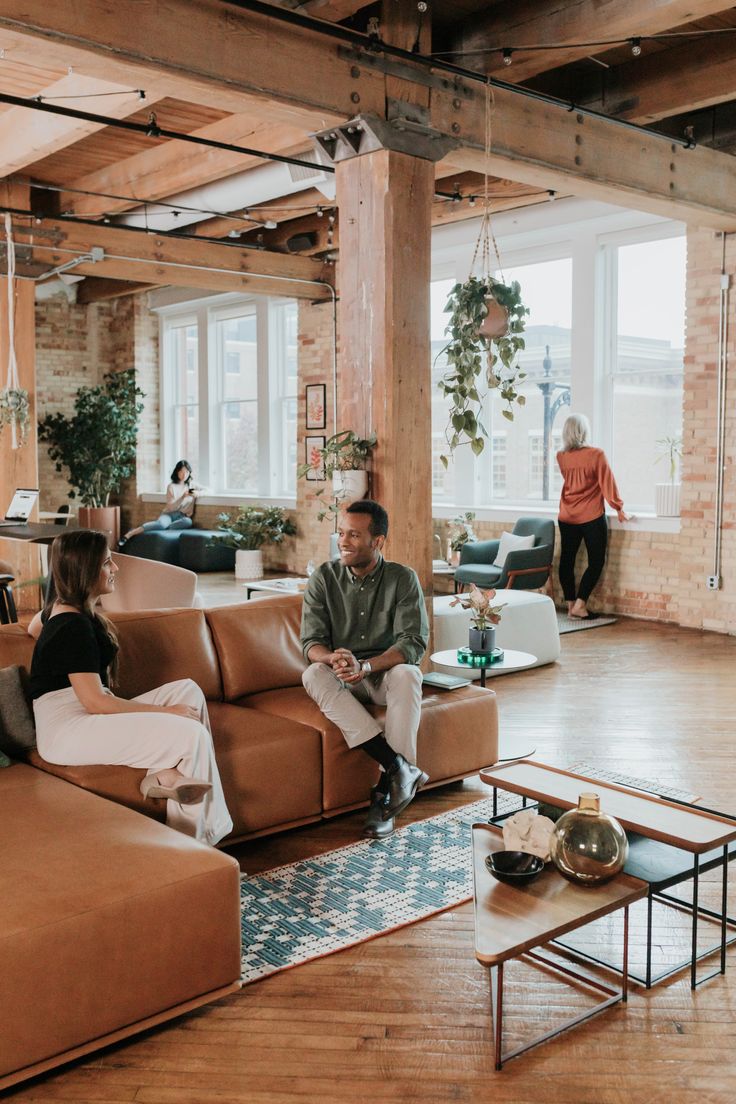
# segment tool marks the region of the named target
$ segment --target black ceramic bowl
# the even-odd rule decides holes
[[[486,865],[491,874],[498,880],[505,883],[515,885],[526,883],[535,879],[544,868],[544,862],[540,857],[522,852],[516,851],[496,851],[487,856],[485,860]]]

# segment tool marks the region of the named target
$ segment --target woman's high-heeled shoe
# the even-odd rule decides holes
[[[164,786],[160,783],[156,774],[152,773],[145,776],[140,785],[140,790],[144,797],[159,798],[175,801],[183,805],[200,804],[212,789],[212,785],[206,781],[182,776],[181,780],[174,786]]]

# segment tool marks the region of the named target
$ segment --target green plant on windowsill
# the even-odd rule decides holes
[[[655,463],[659,462],[666,459],[669,463],[670,483],[675,483],[675,477],[682,458],[683,450],[683,441],[681,436],[667,436],[656,441],[658,454]]]
[[[256,550],[269,543],[281,543],[286,536],[296,535],[296,528],[282,507],[240,506],[235,517],[228,513],[219,514],[217,519],[219,534],[215,539],[226,546],[239,550]]]
[[[524,405],[526,397],[520,393],[520,383],[526,376],[516,361],[517,354],[526,347],[523,334],[529,309],[522,302],[520,284],[514,280],[509,286],[491,277],[481,279],[471,276],[463,283],[456,284],[451,291],[445,310],[451,314],[445,333],[451,338],[438,355],[446,355],[447,368],[438,386],[449,402],[449,418],[446,437],[450,452],[463,443],[469,444],[476,457],[482,453],[488,433],[480,418],[485,393],[483,383],[490,389],[497,389],[505,405],[501,415],[513,422],[513,404]],[[448,456],[441,455],[442,462],[447,468]]]

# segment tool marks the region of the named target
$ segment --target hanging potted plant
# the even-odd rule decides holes
[[[263,578],[264,573],[263,566],[262,545],[269,543],[281,543],[285,537],[296,534],[296,529],[282,507],[245,506],[240,508],[234,517],[227,513],[218,514],[218,529],[221,535],[214,538],[226,546],[236,549],[235,564],[235,575],[237,579],[253,580]]]
[[[489,275],[482,278],[472,276],[452,289],[445,310],[451,314],[445,333],[451,338],[438,356],[445,355],[448,366],[438,386],[449,402],[449,419],[446,435],[450,453],[461,443],[468,443],[476,456],[482,453],[488,432],[480,419],[486,388],[498,389],[505,406],[501,413],[509,420],[514,420],[513,404],[524,405],[525,399],[519,388],[526,374],[520,369],[515,357],[525,346],[523,335],[528,308],[522,302],[520,285],[516,280],[508,285]],[[446,468],[449,459],[444,455],[440,457]]]
[[[655,464],[665,459],[669,462],[669,483],[659,483],[655,485],[655,509],[657,516],[668,517],[680,515],[680,500],[681,482],[675,481],[679,464],[682,457],[682,438],[678,436],[669,436],[657,441],[658,453]]]
[[[323,470],[325,479],[331,480],[334,503],[318,514],[319,521],[329,514],[337,514],[341,502],[357,500],[366,496],[368,489],[368,473],[365,467],[377,442],[376,434],[372,433],[368,438],[361,438],[353,430],[342,430],[328,438],[323,447],[313,449],[309,462],[299,466],[297,473],[300,478],[315,470]],[[319,496],[325,492],[321,489],[315,493]]]
[[[30,400],[28,390],[18,387],[6,387],[0,391],[0,431],[7,425],[11,430],[12,448],[15,449],[25,444],[28,438],[30,427]]]
[[[136,386],[134,369],[106,374],[101,386],[80,388],[76,394],[73,417],[68,417],[60,413],[50,414],[39,423],[38,432],[39,440],[49,444],[48,452],[59,473],[64,466],[68,469],[71,488],[69,498],[79,497],[81,504],[78,513],[80,525],[109,533],[112,547],[117,547],[120,535],[120,508],[109,504],[110,495],[119,491],[123,480],[133,474],[136,454],[136,437],[144,393]]]

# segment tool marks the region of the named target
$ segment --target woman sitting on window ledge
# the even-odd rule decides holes
[[[187,460],[182,459],[176,465],[171,475],[167,491],[167,502],[160,516],[156,519],[145,523],[128,531],[118,545],[121,549],[130,538],[145,532],[169,529],[183,529],[191,527],[197,491],[192,481],[192,468]]]

